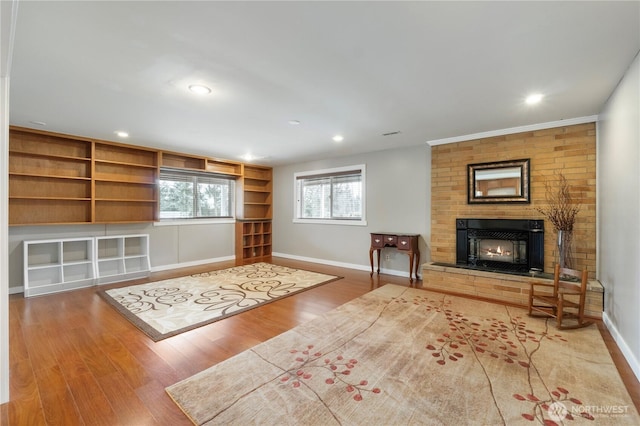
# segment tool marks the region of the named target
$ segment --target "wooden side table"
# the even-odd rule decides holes
[[[414,257],[415,259],[415,271],[416,281],[418,278],[418,273],[420,254],[418,243],[419,234],[404,234],[380,232],[381,233],[371,233],[371,243],[369,253],[371,268],[371,276],[373,276],[374,268],[373,252],[377,250],[377,273],[380,274],[380,258],[381,250],[385,247],[395,247],[399,252],[406,253],[409,257],[409,274],[410,282],[413,282],[412,274],[414,267]]]

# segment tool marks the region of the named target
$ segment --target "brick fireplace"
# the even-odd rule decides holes
[[[455,224],[456,218],[498,219],[541,219],[534,207],[546,205],[544,180],[553,177],[555,172],[562,171],[575,191],[574,198],[581,201],[581,210],[577,216],[574,231],[574,258],[577,269],[588,268],[591,277],[595,278],[596,264],[596,123],[581,124],[433,146],[431,148],[431,235],[429,243],[431,261],[452,264],[456,264],[456,239]],[[508,160],[530,158],[530,203],[472,204],[467,203],[467,165]],[[544,254],[544,264],[545,272],[551,273],[557,258],[556,233],[551,225],[545,221]]]
[[[539,220],[541,215],[534,208],[546,204],[544,183],[546,179],[553,178],[555,172],[562,171],[576,193],[574,198],[580,200],[581,206],[574,229],[574,261],[577,269],[588,268],[590,278],[591,316],[602,311],[602,288],[596,280],[596,123],[586,123],[440,145],[431,146],[431,237],[429,243],[431,262],[423,267],[424,286],[498,300],[526,306],[528,283],[531,279],[545,279],[543,274],[521,276],[478,270],[457,268],[456,218]],[[468,204],[467,199],[467,165],[517,159],[530,158],[530,204]],[[544,221],[543,254],[543,273],[550,275],[557,260],[556,232],[548,222]]]

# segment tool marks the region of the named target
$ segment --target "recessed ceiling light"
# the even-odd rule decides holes
[[[118,137],[122,138],[126,138],[130,135],[127,132],[123,131],[118,131],[114,132]]]
[[[34,124],[40,126],[46,126],[46,123],[42,121],[35,121],[31,120],[33,121],[29,121],[29,123]]]
[[[191,85],[188,87],[190,91],[196,94],[203,95],[205,95],[211,93],[211,89],[209,87],[202,85]]]
[[[538,103],[542,100],[543,96],[542,94],[536,93],[537,94],[532,94],[527,97],[525,101],[527,104],[532,105]]]
[[[341,135],[336,135],[331,139],[336,142],[340,142],[344,140],[344,137]]]
[[[300,123],[300,121],[298,120],[290,120],[287,122],[291,125],[299,125]]]

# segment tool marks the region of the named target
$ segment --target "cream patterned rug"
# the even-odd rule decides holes
[[[558,331],[545,319],[531,318],[521,309],[388,284],[380,288],[167,388],[167,392],[195,425],[227,424],[288,425],[527,425],[531,424],[558,425],[639,425],[640,419],[595,325],[580,330]]]
[[[210,323],[316,286],[340,279],[340,277],[264,263],[247,265],[145,284],[99,291],[100,295],[128,319],[155,341],[163,339]]]

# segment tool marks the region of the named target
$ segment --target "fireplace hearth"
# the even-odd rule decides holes
[[[538,273],[544,270],[544,220],[516,219],[473,219],[457,218],[456,223],[456,265],[470,268],[495,272],[514,273]]]

